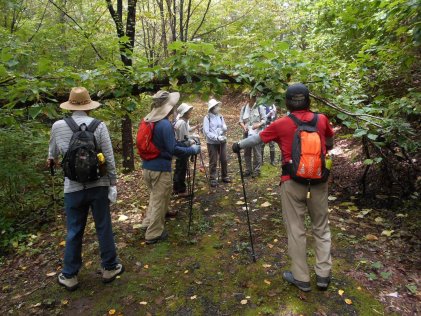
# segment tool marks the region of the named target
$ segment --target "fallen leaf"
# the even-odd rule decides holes
[[[57,274],[55,273],[57,272],[51,272],[46,274],[47,277],[51,277]]]
[[[64,247],[66,245],[66,241],[64,240],[65,241],[61,241],[59,244],[59,245]]]
[[[190,297],[191,300],[195,300],[197,297],[197,295],[194,295]]]
[[[116,312],[116,310],[114,309],[110,309],[108,312],[109,315],[114,315]]]
[[[243,305],[246,305],[248,302],[248,300],[246,299],[244,299],[239,302]]]
[[[124,215],[120,215],[118,219],[118,221],[122,222],[120,221],[126,221],[128,218],[128,216]]]
[[[134,229],[138,229],[142,227],[141,224],[135,224],[131,227]]]
[[[270,281],[265,279],[264,282],[265,283],[268,285],[272,284],[271,283]]]
[[[62,300],[61,303],[63,305],[67,305],[68,304],[68,300]]]
[[[145,301],[142,301],[138,303],[141,305],[145,305],[149,304]]]
[[[340,289],[339,291],[338,289],[338,293],[341,297],[344,293],[344,290]]]
[[[263,203],[262,202],[261,207],[267,207],[271,206],[271,203],[267,201]]]
[[[365,239],[368,241],[377,241],[378,239],[378,237],[372,234],[367,234],[369,235],[366,235]]]
[[[144,269],[148,269],[149,267],[149,265],[145,264],[144,267]]]
[[[278,239],[274,239],[273,241],[274,243],[278,242]]]
[[[376,224],[377,223],[383,222],[384,219],[381,217],[376,217],[375,220]]]
[[[346,300],[345,298],[345,303],[349,305],[351,305],[353,303],[352,300],[347,298]]]
[[[384,230],[381,234],[382,236],[386,236],[389,237],[393,234],[394,230]]]
[[[242,205],[246,203],[243,201],[238,201],[237,200],[236,205]]]
[[[265,268],[269,268],[273,265],[269,264],[263,264],[261,265]]]
[[[274,246],[272,244],[269,244],[267,245],[271,250]]]
[[[338,197],[332,196],[328,196],[328,200],[331,201],[335,201],[337,198]]]
[[[391,293],[385,295],[389,297],[393,297],[397,298],[398,296],[398,292],[395,292]]]
[[[184,274],[188,274],[189,270],[185,270],[184,273]]]

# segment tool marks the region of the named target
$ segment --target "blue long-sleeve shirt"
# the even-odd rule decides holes
[[[152,171],[171,172],[171,165],[173,156],[182,157],[194,155],[194,150],[190,147],[186,147],[182,144],[176,141],[172,124],[168,119],[163,119],[155,123],[154,132],[152,140],[153,144],[160,150],[160,155],[156,158],[148,161],[144,160],[143,163],[143,168]]]

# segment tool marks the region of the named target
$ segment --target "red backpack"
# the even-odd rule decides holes
[[[155,123],[151,122],[145,122],[143,118],[138,129],[136,141],[136,145],[140,156],[143,160],[152,160],[156,158],[160,155],[160,150],[154,145],[152,141]]]

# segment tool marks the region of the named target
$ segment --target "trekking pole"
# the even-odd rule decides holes
[[[190,164],[190,160],[188,157],[187,164],[187,173],[186,171],[187,175],[186,175],[187,177],[187,190],[188,194],[191,194],[191,179]]]
[[[196,170],[197,154],[193,156],[195,157],[194,158],[193,173],[190,198],[189,208],[190,206],[189,215],[188,234],[188,236],[190,236],[192,220],[193,212],[193,206],[194,192],[195,180]]]
[[[221,172],[220,168],[221,170],[221,144],[219,144],[218,151],[218,181],[219,183],[221,179],[220,178]]]
[[[249,234],[251,249],[253,262],[256,262],[256,256],[255,254],[253,240],[251,227],[249,213],[247,199],[245,187],[245,183],[244,178],[242,164],[241,153],[239,152],[236,154],[238,155],[238,159],[240,171],[241,178],[243,190],[243,194],[245,203],[246,213],[248,225]]]

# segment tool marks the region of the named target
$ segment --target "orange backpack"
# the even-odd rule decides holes
[[[312,120],[308,122],[304,122],[300,120],[293,114],[289,114],[289,116],[297,126],[296,131],[294,135],[291,154],[292,158],[288,167],[288,173],[292,179],[298,182],[308,184],[315,184],[328,181],[329,171],[326,167],[325,162],[325,154],[323,153],[322,146],[321,137],[317,128],[318,114],[314,112],[314,116]]]
[[[142,119],[137,133],[136,144],[139,154],[142,159],[148,161],[157,158],[160,154],[160,150],[154,145],[152,141],[155,123],[150,122],[146,122]]]

